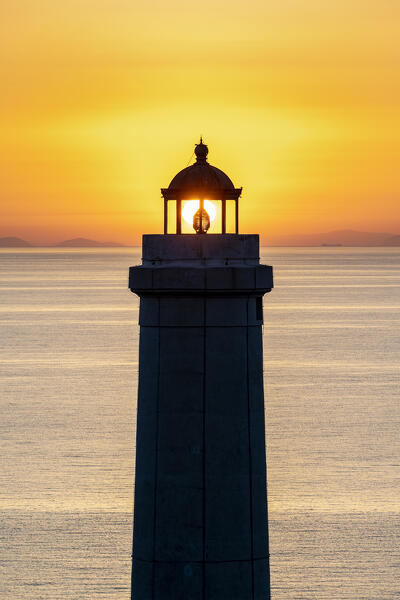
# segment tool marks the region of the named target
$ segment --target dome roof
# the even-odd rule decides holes
[[[241,193],[241,188],[236,189],[230,178],[221,170],[207,163],[208,147],[201,141],[195,146],[196,162],[190,166],[180,171],[172,180],[168,188],[161,190],[164,198],[169,200],[176,199],[186,199],[199,197],[201,195],[206,198],[213,199],[235,199],[239,197]]]

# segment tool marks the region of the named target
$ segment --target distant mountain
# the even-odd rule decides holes
[[[385,240],[383,243],[384,246],[400,246],[400,235],[394,235]]]
[[[400,234],[368,232],[363,232],[352,230],[337,230],[324,233],[308,234],[276,235],[272,237],[268,235],[261,235],[263,245],[292,246],[375,246],[397,247],[400,246]],[[62,241],[54,245],[55,247],[76,248],[103,247],[125,247],[120,243],[110,241],[102,242],[85,238],[74,238]],[[18,237],[4,237],[0,239],[0,247],[32,247],[34,245]]]
[[[386,233],[364,232],[349,230],[337,230],[339,231],[334,231],[324,234],[320,234],[320,238],[324,238],[321,243],[332,243],[346,245],[350,246],[353,245],[369,246],[380,245],[385,242],[385,240],[393,234]]]
[[[2,237],[4,238],[0,238],[0,247],[31,247],[32,245],[28,242],[20,238],[16,237]]]
[[[388,233],[363,232],[352,230],[337,230],[324,233],[310,234],[298,234],[283,236],[285,235],[278,236],[273,240],[269,240],[266,235],[263,243],[277,243],[280,245],[297,246],[331,246],[335,245],[350,246],[365,246],[400,245],[396,241],[400,236],[395,235]]]
[[[78,247],[76,248],[83,247],[122,247],[123,245],[119,243],[113,242],[101,242],[84,238],[74,238],[68,240],[62,241],[55,245],[57,247]]]

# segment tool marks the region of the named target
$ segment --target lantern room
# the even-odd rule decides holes
[[[230,178],[221,170],[209,164],[207,160],[208,148],[200,137],[200,143],[195,146],[196,162],[178,173],[172,180],[168,188],[161,189],[164,200],[164,234],[180,234],[189,233],[206,234],[207,232],[221,234],[230,233],[239,234],[238,203],[243,188],[235,188]]]

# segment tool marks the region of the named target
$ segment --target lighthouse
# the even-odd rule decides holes
[[[201,141],[195,148],[196,162],[175,175],[168,187],[161,190],[164,201],[164,234],[143,235],[142,264],[130,268],[129,287],[140,299],[139,385],[138,392],[132,581],[132,600],[269,600],[270,596],[262,344],[263,296],[273,288],[272,267],[259,263],[259,235],[239,233],[239,199],[242,192],[223,171],[208,163],[208,147]]]

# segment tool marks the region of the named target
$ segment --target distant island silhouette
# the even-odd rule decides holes
[[[281,246],[333,247],[337,246],[370,247],[393,247],[400,246],[400,234],[372,232],[363,232],[352,230],[338,230],[324,233],[310,234],[301,234],[283,235],[271,237],[266,235],[260,235],[263,246]],[[69,239],[53,244],[34,244],[18,237],[12,236],[0,238],[0,247],[18,248],[29,247],[58,247],[71,248],[108,247],[126,247],[122,243],[110,241],[102,242],[80,237]]]
[[[383,245],[390,246],[400,246],[400,235],[396,235],[392,236],[386,240],[385,241]]]
[[[111,241],[103,242],[98,241],[85,238],[75,238],[62,241],[56,244],[46,245],[33,244],[25,240],[18,237],[4,237],[0,239],[0,247],[66,247],[72,248],[95,247],[123,247],[124,245],[120,243]]]
[[[105,242],[101,242],[84,238],[75,238],[69,239],[55,244],[55,247],[122,247],[123,244],[115,242],[109,241]]]
[[[32,247],[32,244],[18,237],[2,237],[4,238],[0,238],[0,247]]]
[[[365,232],[347,229],[345,230],[336,230],[323,233],[309,234],[295,234],[275,236],[273,238],[268,236],[263,236],[264,245],[295,246],[323,246],[327,247],[331,246],[365,246],[369,247],[380,246],[400,246],[400,235],[391,233]]]

